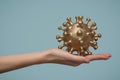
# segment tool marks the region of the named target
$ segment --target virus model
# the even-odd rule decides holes
[[[63,41],[63,45],[59,45],[58,48],[61,49],[64,47],[68,47],[67,48],[66,50],[70,53],[74,53],[72,52],[77,51],[77,54],[81,56],[84,56],[92,54],[93,53],[89,51],[89,47],[91,46],[95,49],[97,49],[98,48],[97,43],[98,38],[102,37],[101,36],[101,34],[96,34],[95,30],[97,29],[96,24],[94,21],[91,25],[87,24],[92,20],[89,18],[88,17],[84,23],[83,20],[83,16],[76,16],[75,19],[76,19],[76,23],[74,23],[70,20],[72,19],[70,18],[65,19],[68,21],[66,22],[64,22],[63,25],[65,28],[62,28],[62,26],[58,27],[58,29],[63,31],[63,35],[61,36],[57,35],[56,38],[58,41],[59,42]]]

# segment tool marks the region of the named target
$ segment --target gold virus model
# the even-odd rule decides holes
[[[97,43],[98,38],[102,37],[101,36],[101,34],[96,34],[95,30],[97,29],[96,24],[94,21],[89,27],[89,24],[87,23],[89,23],[91,19],[89,18],[87,18],[85,22],[82,21],[83,17],[84,16],[76,16],[75,19],[76,19],[76,23],[74,23],[70,20],[72,19],[70,18],[65,19],[68,21],[66,22],[64,22],[63,25],[65,28],[60,27],[62,26],[58,27],[59,30],[63,30],[63,35],[61,36],[57,35],[56,38],[58,41],[59,42],[63,41],[63,45],[59,45],[58,48],[61,49],[64,47],[68,47],[67,48],[66,50],[71,53],[74,53],[72,52],[77,51],[77,54],[83,56],[88,55],[93,53],[89,51],[89,46],[91,46],[95,49],[97,49],[98,48]]]

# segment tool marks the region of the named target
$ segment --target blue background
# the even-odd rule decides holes
[[[93,52],[97,54],[98,53],[110,53],[112,54],[112,58],[110,60],[106,61],[96,61],[92,62],[89,64],[83,64],[77,67],[74,67],[56,64],[48,64],[36,65],[12,71],[6,73],[0,74],[0,80],[120,80],[120,55],[119,51],[120,39],[120,2],[119,0],[0,0],[0,55],[4,55],[19,54],[30,52],[46,50],[52,48],[56,48],[59,44],[55,38],[56,34],[62,34],[62,32],[58,31],[57,28],[58,26],[62,25],[63,22],[66,21],[66,17],[72,17],[72,20],[75,21],[74,17],[80,15],[84,16],[84,21],[86,17],[90,17],[92,21],[90,22],[96,22],[98,28],[97,32],[102,34],[102,38],[100,39],[99,40],[99,48],[95,51],[92,49]]]

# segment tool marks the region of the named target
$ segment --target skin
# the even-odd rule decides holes
[[[14,70],[25,67],[33,65],[47,63],[51,63],[62,64],[72,66],[77,66],[84,63],[89,63],[90,61],[97,60],[106,60],[110,58],[111,56],[112,55],[107,53],[105,54],[99,54],[84,56],[86,57],[74,55],[60,49],[50,49],[45,51],[39,52],[35,52],[22,54],[12,55],[4,56],[0,56],[0,73],[8,72],[9,71]]]

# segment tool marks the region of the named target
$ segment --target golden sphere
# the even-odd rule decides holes
[[[67,22],[65,22],[64,21],[63,26],[67,28],[58,27],[59,30],[63,30],[63,35],[61,36],[57,35],[56,38],[58,41],[59,42],[63,41],[64,43],[64,44],[57,47],[60,49],[64,48],[62,47],[67,47],[67,49],[66,50],[71,53],[74,53],[72,52],[77,51],[78,55],[84,56],[92,54],[93,53],[89,51],[89,47],[91,46],[95,49],[97,49],[98,48],[97,43],[98,38],[102,37],[101,36],[101,34],[96,34],[95,30],[97,29],[96,24],[94,21],[89,27],[89,24],[88,23],[92,20],[89,18],[87,18],[85,22],[81,21],[83,20],[83,16],[77,16],[75,17],[76,21],[74,24],[71,20],[71,18],[67,18],[67,20],[66,18]]]

